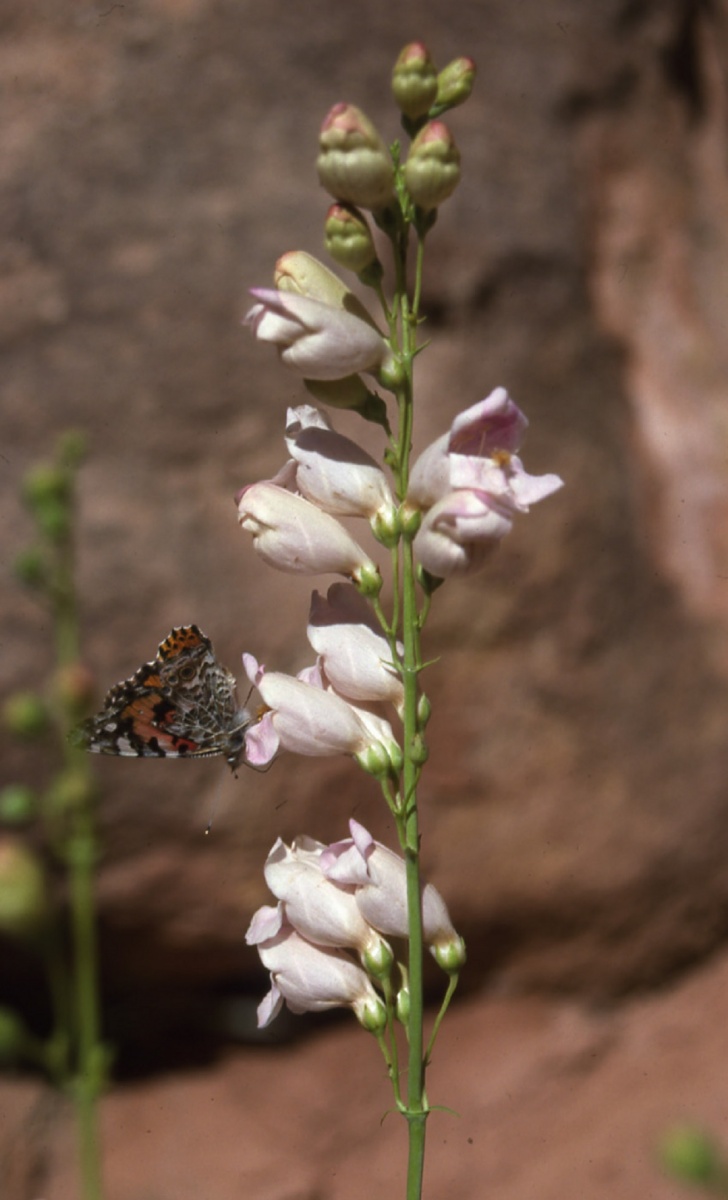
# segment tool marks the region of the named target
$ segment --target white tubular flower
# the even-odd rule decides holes
[[[296,678],[280,673],[266,671],[251,654],[243,654],[243,663],[250,682],[257,688],[268,710],[260,720],[246,730],[246,757],[253,765],[262,766],[271,761],[280,748],[307,756],[352,755],[365,757],[373,752],[379,753],[383,744],[395,743],[391,728],[382,718],[355,709],[334,692],[323,689],[319,674],[314,670],[305,672],[305,678]]]
[[[391,702],[401,714],[404,696],[403,682],[392,662],[392,650],[383,635],[370,606],[351,584],[334,584],[329,588],[325,598],[317,592],[313,593],[307,634],[309,642],[319,656],[327,679],[336,691],[350,700],[364,702]]]
[[[425,513],[414,543],[415,552],[423,567],[433,575],[443,577],[476,569],[510,530],[516,513],[528,511],[530,506],[564,486],[557,475],[529,476],[515,452],[519,447],[528,421],[503,388],[498,388],[485,399],[456,417],[448,434],[441,436],[422,453],[413,467],[406,504]]]
[[[338,521],[301,496],[294,494],[274,479],[250,485],[239,492],[236,498],[241,527],[252,534],[256,551],[270,565],[290,573],[317,574],[334,573],[357,579],[376,575],[376,566]]]
[[[386,341],[377,330],[357,316],[312,299],[292,293],[258,288],[250,290],[257,302],[246,315],[244,323],[251,326],[256,339],[276,345],[284,364],[306,378],[317,380],[334,380],[361,372],[376,372],[390,354]]]
[[[267,1026],[279,1012],[284,1000],[293,1013],[318,1012],[341,1006],[350,1007],[363,1025],[370,1030],[381,1029],[386,1023],[386,1010],[366,973],[344,953],[315,946],[300,935],[287,922],[281,922],[279,930],[266,940],[257,941],[258,952],[264,966],[270,971],[271,989],[258,1007],[258,1024],[260,1028]],[[251,924],[251,930],[256,923],[257,913]]]
[[[390,849],[373,839],[365,828],[352,819],[349,823],[351,837],[328,847],[321,857],[321,868],[326,877],[341,884],[354,887],[357,905],[366,921],[387,936],[408,937],[406,870],[404,860]],[[424,938],[437,958],[443,947],[462,946],[462,940],[455,930],[443,898],[432,884],[425,884],[421,894]]]
[[[386,477],[376,461],[353,441],[334,431],[326,417],[313,406],[304,405],[287,410],[286,445],[296,464],[296,485],[301,494],[324,511],[335,516],[359,516],[371,518],[379,514],[392,520],[394,504]]]
[[[320,857],[327,847],[307,837],[297,837],[290,848],[279,838],[268,855],[264,870],[266,882],[283,907],[286,919],[297,932],[316,945],[343,948],[353,948],[361,955],[379,952],[383,939],[363,918],[354,898],[353,890],[329,881],[320,870]]]

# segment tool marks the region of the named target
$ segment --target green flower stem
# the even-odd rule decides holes
[[[71,881],[72,928],[74,948],[73,986],[76,1015],[77,1055],[77,1069],[72,1089],[76,1105],[78,1123],[84,1200],[102,1200],[100,1149],[98,1135],[97,1101],[103,1085],[103,1071],[98,998],[98,978],[94,889],[94,873],[96,850],[92,818],[89,805],[84,805],[76,814],[69,850]]]
[[[425,1066],[429,1065],[431,1059],[432,1053],[442,1020],[444,1017],[458,984],[459,977],[457,973],[453,973],[449,979],[447,990],[439,1011],[435,1020],[425,1054]]]

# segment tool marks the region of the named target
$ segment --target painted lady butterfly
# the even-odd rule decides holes
[[[91,752],[112,755],[150,757],[191,757],[224,756],[233,771],[244,757],[244,733],[251,720],[250,714],[237,703],[234,678],[216,659],[211,642],[195,624],[173,629],[160,645],[155,660],[145,664],[129,679],[110,688],[100,713],[80,724],[71,734],[72,743]]]

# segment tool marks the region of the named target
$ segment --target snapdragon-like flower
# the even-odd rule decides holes
[[[307,634],[309,642],[320,658],[326,677],[336,691],[351,700],[365,702],[385,701],[393,703],[400,714],[403,705],[404,691],[402,680],[392,661],[392,649],[384,637],[368,602],[350,584],[334,584],[329,589],[325,598],[317,592],[313,593]]]
[[[377,330],[357,316],[305,296],[262,288],[250,289],[257,302],[246,315],[244,323],[250,325],[257,340],[271,343],[278,347],[282,363],[311,380],[335,380],[361,372],[376,372],[390,355],[387,343]]]
[[[378,515],[391,520],[394,512],[394,504],[386,476],[376,461],[352,440],[336,432],[322,413],[308,404],[287,410],[286,445],[296,464],[295,485],[302,495],[327,513],[337,516],[362,516],[372,518]]]
[[[248,933],[249,944],[256,944],[262,963],[270,971],[271,989],[258,1007],[258,1026],[266,1027],[280,1011],[284,1000],[293,1013],[320,1012],[335,1007],[351,1007],[360,1023],[370,1030],[380,1030],[386,1023],[386,1010],[366,973],[346,953],[313,945],[303,937],[289,924],[281,920],[278,909],[267,907],[255,914]],[[261,937],[268,921],[271,932],[269,938]]]
[[[476,569],[510,530],[516,513],[528,511],[530,506],[559,489],[563,483],[557,475],[530,476],[515,452],[519,447],[529,422],[503,388],[497,388],[485,399],[456,417],[449,432],[441,436],[424,451],[413,467],[407,498],[408,506],[425,512],[414,542],[415,553],[423,567],[433,575],[442,578]]]
[[[240,525],[253,536],[254,547],[260,556],[272,566],[290,573],[317,574],[334,573],[358,580],[376,578],[377,568],[368,555],[335,518],[289,488],[295,486],[295,472],[290,468],[285,468],[272,480],[262,481],[243,488],[236,497]]]
[[[264,873],[267,884],[277,899],[285,919],[297,932],[316,945],[355,949],[360,955],[391,960],[391,953],[379,933],[365,921],[355,899],[353,889],[330,881],[321,871],[320,860],[327,847],[311,838],[299,835],[289,848],[279,837],[267,857]]]
[[[330,845],[320,858],[320,867],[327,878],[354,888],[356,902],[365,920],[384,935],[407,937],[409,929],[407,901],[406,867],[403,859],[387,847],[375,841],[365,828],[353,819],[349,822],[351,837]],[[448,970],[457,969],[464,961],[464,942],[454,928],[443,898],[434,886],[428,883],[422,888],[421,897],[424,937],[437,961]]]
[[[334,692],[324,688],[324,681],[318,668],[309,669],[296,677],[265,670],[251,654],[243,654],[243,663],[250,682],[257,688],[267,708],[261,719],[246,731],[246,756],[251,765],[260,766],[268,764],[281,748],[307,756],[353,755],[365,764],[373,754],[385,763],[399,750],[389,723],[377,714],[356,708]]]

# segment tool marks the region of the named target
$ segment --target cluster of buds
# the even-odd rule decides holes
[[[405,864],[402,858],[372,838],[365,828],[353,820],[349,821],[351,837],[327,846],[307,837],[298,837],[289,848],[278,838],[263,869],[266,881],[278,904],[260,908],[253,917],[246,936],[248,944],[256,946],[264,966],[270,971],[271,989],[258,1008],[259,1027],[269,1025],[285,1002],[294,1013],[349,1006],[365,1028],[377,1033],[387,1025],[386,1007],[375,985],[390,977],[395,957],[386,937],[408,937]],[[440,967],[455,974],[465,962],[464,942],[452,925],[444,900],[430,883],[421,891],[424,937]],[[407,1008],[404,994],[399,1000],[398,1009]]]

